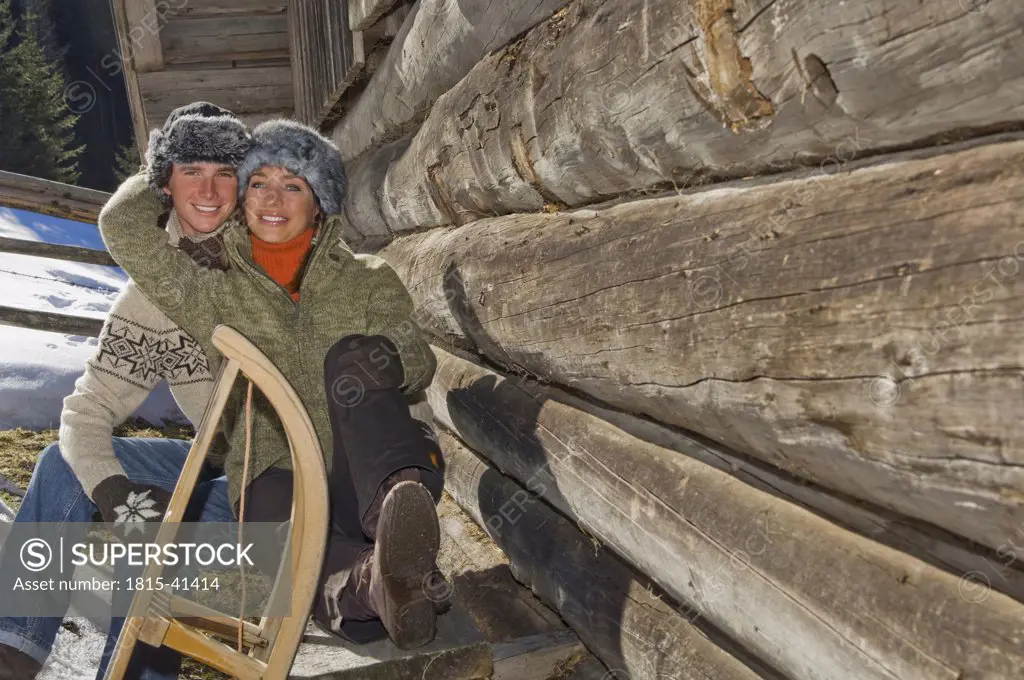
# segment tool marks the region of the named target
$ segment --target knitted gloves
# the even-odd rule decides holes
[[[152,521],[157,522],[161,521],[171,498],[171,493],[157,486],[132,482],[125,475],[115,475],[105,479],[96,486],[93,492],[93,500],[105,522],[117,525]]]

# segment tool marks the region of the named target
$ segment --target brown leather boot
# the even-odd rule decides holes
[[[427,488],[418,482],[402,481],[392,488],[383,501],[378,522],[371,572],[369,599],[396,646],[403,649],[419,647],[431,641],[436,633],[436,611],[434,602],[430,599],[427,585],[436,570],[436,559],[439,548],[440,533],[434,501]]]
[[[33,680],[43,666],[31,656],[12,647],[0,644],[0,680]]]

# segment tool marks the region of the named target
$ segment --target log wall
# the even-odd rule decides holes
[[[382,254],[406,281],[441,362],[429,394],[449,466],[448,489],[508,553],[516,576],[559,609],[581,638],[620,677],[898,678],[1014,678],[1024,658],[1024,575],[1019,544],[1024,532],[1022,293],[1024,174],[1024,69],[1013,54],[1024,35],[1024,6],[1010,2],[910,4],[889,0],[837,4],[816,0],[644,0],[511,3],[500,12],[481,0],[421,0],[413,6],[363,91],[355,87],[335,106],[330,130],[349,166],[345,237],[356,249]],[[660,646],[659,605],[639,595],[629,574],[642,574],[687,612],[698,612],[699,645]],[[349,0],[367,36],[395,35],[378,17],[395,3]]]
[[[924,520],[999,550],[1024,522],[1024,450],[1021,334],[1024,247],[1020,220],[1024,203],[1024,142],[1015,140],[917,160],[894,160],[849,172],[629,202],[602,210],[508,216],[401,239],[381,252],[399,271],[423,310],[422,320],[439,337],[479,351],[496,361],[578,390],[608,404],[697,432],[814,482]]]
[[[847,531],[796,506],[759,491],[710,466],[639,440],[598,418],[550,399],[544,388],[511,380],[437,349],[438,371],[427,394],[436,419],[505,473],[513,477],[658,583],[667,593],[707,618],[710,622],[788,678],[1008,678],[1024,660],[1024,605],[998,593],[966,598],[963,580]]]
[[[347,211],[360,236],[374,243],[411,230],[470,222],[486,216],[581,205],[622,194],[779,171],[804,163],[825,164],[826,172],[859,156],[936,139],[1015,125],[1024,119],[1024,62],[1006,57],[1024,37],[1024,4],[992,2],[985,14],[965,12],[957,3],[940,3],[930,12],[913,11],[901,0],[841,4],[787,0],[770,4],[718,2],[701,3],[702,12],[679,0],[578,0],[520,40],[484,58],[436,104],[398,159],[386,147],[360,158],[352,174],[364,178],[352,185]]]

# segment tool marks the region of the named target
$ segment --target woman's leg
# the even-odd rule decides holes
[[[333,345],[325,359],[325,388],[332,397],[328,405],[333,437],[332,500],[352,495],[352,507],[339,520],[350,537],[362,533],[373,541],[373,550],[361,549],[354,564],[330,574],[326,566],[325,595],[331,613],[344,619],[347,611],[359,617],[374,611],[395,643],[404,649],[427,643],[434,636],[436,609],[425,586],[435,580],[439,530],[435,507],[443,487],[443,462],[438,445],[428,425],[412,418],[406,397],[400,390],[404,375],[396,347],[383,336],[350,336]]]

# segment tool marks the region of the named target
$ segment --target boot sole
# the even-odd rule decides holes
[[[436,568],[436,559],[439,548],[440,534],[434,502],[426,488],[415,482],[401,482],[392,489],[385,500],[378,523],[378,535],[383,538],[378,565],[381,573],[388,609],[399,608],[392,615],[382,618],[394,643],[400,648],[409,649],[421,646],[431,641],[436,633],[436,608],[425,592],[425,580]],[[410,518],[423,518],[416,522]]]

